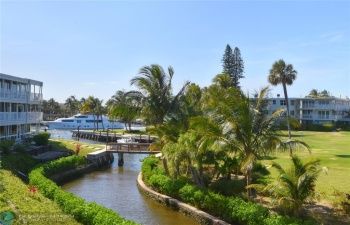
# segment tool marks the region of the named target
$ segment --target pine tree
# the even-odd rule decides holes
[[[241,56],[240,49],[237,47],[235,47],[233,54],[233,69],[234,73],[232,79],[233,77],[234,83],[234,87],[240,88],[239,87],[239,79],[244,78],[243,74],[244,70],[244,64],[243,60]]]
[[[239,89],[239,80],[240,78],[244,78],[243,73],[244,67],[244,63],[241,57],[240,49],[236,47],[233,53],[229,44],[227,44],[222,60],[223,69],[223,73],[227,74],[231,77],[233,81],[232,86],[234,87],[238,87]]]

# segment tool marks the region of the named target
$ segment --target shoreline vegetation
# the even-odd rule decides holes
[[[44,220],[52,220],[56,217],[57,225],[62,221],[69,221],[64,224],[79,224],[70,221],[80,217],[78,211],[90,211],[89,215],[96,215],[95,209],[101,207],[94,203],[86,203],[81,199],[69,193],[55,192],[58,190],[56,184],[43,176],[43,169],[37,168],[31,172],[31,176],[37,177],[29,184],[37,186],[39,193],[34,193],[29,190],[28,186],[8,170],[11,166],[3,158],[1,163],[7,165],[0,170],[1,181],[0,186],[1,205],[2,211],[8,211],[14,214],[16,219],[13,224],[22,224],[24,218],[28,222],[45,216]],[[331,221],[338,224],[347,224],[350,218],[341,213],[339,205],[335,204],[336,197],[335,192],[344,193],[349,190],[350,184],[346,178],[350,171],[348,165],[350,159],[348,138],[350,137],[350,132],[299,132],[292,132],[292,136],[297,136],[308,143],[312,149],[311,154],[306,151],[298,151],[295,153],[304,158],[314,156],[322,160],[322,166],[326,166],[330,169],[328,175],[322,174],[318,180],[316,188],[322,195],[322,205],[325,205],[334,207],[332,212],[338,215],[331,215],[329,210],[322,210],[308,206],[305,208],[310,208],[315,220],[326,225],[328,216],[328,223]],[[25,199],[29,201],[37,201],[54,208],[41,214],[39,210],[34,213],[33,211],[28,211],[30,207],[16,201],[18,200]],[[78,142],[63,139],[57,140],[50,140],[50,142],[55,150],[59,150],[68,149],[73,150]],[[266,157],[261,161],[265,165],[269,165],[270,161],[286,164],[289,159],[285,153],[276,153],[268,157]],[[91,144],[85,146],[82,142],[82,147],[80,153],[81,156],[86,156],[89,152],[93,152],[99,145],[89,147]],[[59,204],[64,205],[63,200],[69,197],[72,205],[64,210],[57,208]],[[80,218],[80,221],[84,221],[83,224],[92,224],[93,218],[92,216],[88,223],[86,219]],[[272,173],[267,178],[272,179],[278,175],[271,170]],[[26,162],[27,167],[35,166],[35,162]],[[29,205],[37,205],[40,210],[40,204],[31,202]],[[75,206],[72,202],[74,202],[84,206],[79,207]],[[24,159],[17,159],[17,163],[24,162]],[[62,172],[72,169],[66,166]],[[51,188],[40,187],[44,183]],[[76,215],[71,216],[72,210],[75,210]],[[53,202],[48,199],[58,200],[58,203]],[[28,218],[31,212],[35,216]],[[136,224],[128,220],[127,224]],[[50,196],[46,199],[42,194]],[[11,165],[16,165],[13,161]],[[10,194],[9,190],[14,190]],[[98,224],[103,224],[100,220]],[[44,182],[42,179],[49,180]],[[12,187],[20,188],[18,190]],[[46,215],[51,218],[45,218]],[[52,225],[56,222],[50,222]],[[79,162],[83,164],[87,162]]]

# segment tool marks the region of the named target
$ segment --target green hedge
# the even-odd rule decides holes
[[[302,124],[300,128],[297,130],[308,131],[313,131],[328,132],[332,132],[334,129],[334,125],[332,124]]]
[[[229,223],[235,224],[260,225],[270,225],[311,224],[318,224],[310,221],[303,221],[299,219],[280,215],[270,214],[268,209],[260,205],[250,202],[246,202],[240,198],[226,197],[220,194],[214,192],[208,189],[200,189],[189,183],[185,183],[184,180],[173,180],[163,174],[163,170],[156,168],[160,160],[150,157],[143,160],[142,171],[144,182],[154,189],[162,193],[181,200],[202,210],[208,212],[208,213],[224,220]]]
[[[48,141],[51,135],[51,133],[43,132],[41,132],[39,133],[33,137],[33,140],[36,144],[37,145],[41,146],[46,145],[48,145],[49,141]]]
[[[92,202],[87,202],[83,199],[58,187],[55,183],[46,177],[50,174],[62,172],[68,169],[76,168],[86,164],[86,160],[84,157],[73,155],[75,156],[66,157],[46,164],[33,170],[29,175],[29,179],[30,185],[35,185],[44,196],[56,202],[64,212],[73,216],[76,221],[86,225],[115,225],[119,224],[132,225],[137,223],[120,217],[118,213]]]

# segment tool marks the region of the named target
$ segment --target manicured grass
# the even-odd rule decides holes
[[[334,189],[346,193],[350,193],[350,132],[309,132],[304,131],[300,132],[292,132],[293,139],[297,139],[306,143],[311,147],[311,154],[306,150],[298,150],[294,153],[306,160],[311,157],[317,158],[321,160],[321,166],[329,169],[328,174],[324,173],[321,173],[316,184],[316,190],[322,194],[322,199],[330,203],[333,197]],[[262,163],[266,165],[270,165],[272,160],[281,164],[284,168],[288,168],[291,163],[289,152],[278,153],[271,155],[271,160],[263,160]],[[278,174],[274,168],[270,168],[271,173],[270,178],[276,178]],[[283,136],[287,137],[285,132]]]
[[[4,170],[0,170],[0,175],[2,187],[0,190],[0,214],[4,212],[9,212],[15,215],[15,219],[11,225],[26,224],[34,224],[38,225],[55,224],[79,224],[70,216],[63,213],[56,203],[46,198],[38,192],[34,193],[29,191],[28,186],[10,172],[11,171]]]
[[[70,151],[75,151],[77,143],[78,144],[80,144],[80,150],[79,155],[84,156],[85,156],[89,153],[96,151],[105,147],[105,145],[95,144],[90,144],[83,142],[79,142],[74,140],[58,139],[52,139],[49,144],[51,144],[52,145],[54,150],[63,151],[72,150]]]

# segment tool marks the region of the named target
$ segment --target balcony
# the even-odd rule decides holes
[[[25,103],[27,100],[27,95],[28,93],[24,91],[15,91],[3,89],[0,89],[0,100],[4,101],[17,102],[21,102]],[[43,95],[38,93],[30,93],[29,98],[28,100],[32,102],[38,102],[42,101],[43,97]]]
[[[0,112],[0,125],[5,126],[11,125],[26,124],[38,123],[42,121],[43,115],[43,113],[41,112]]]

